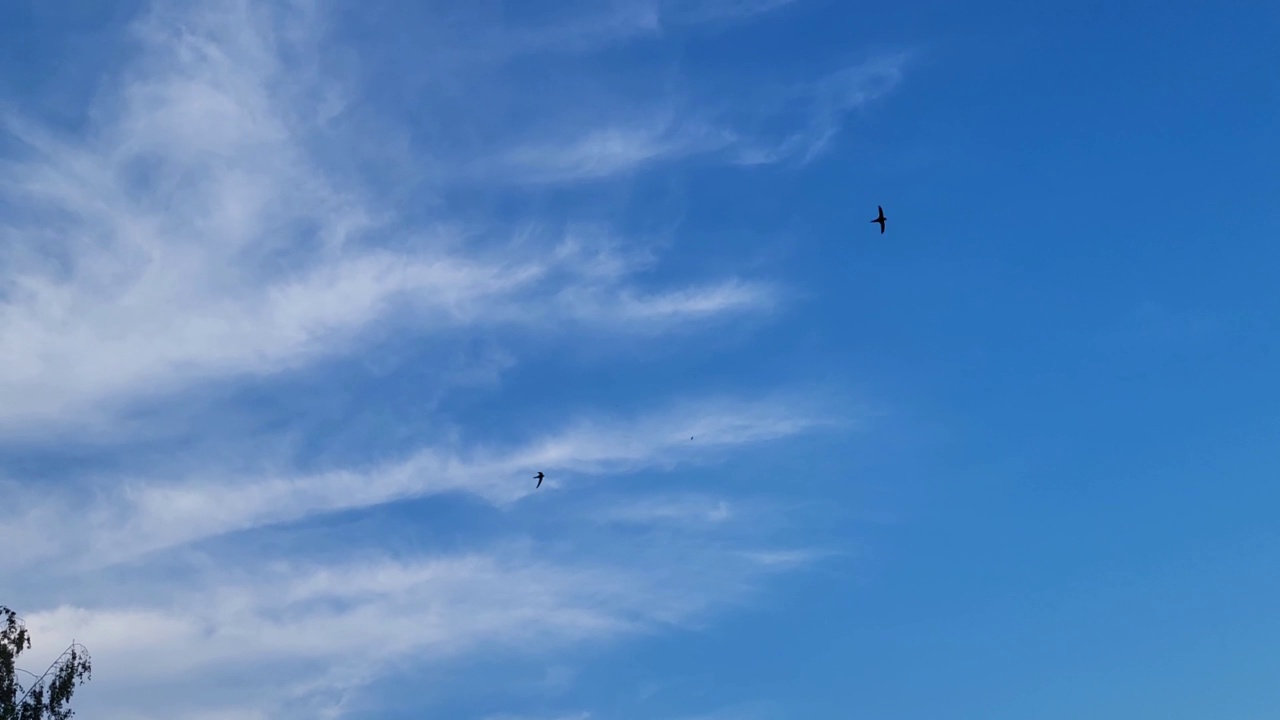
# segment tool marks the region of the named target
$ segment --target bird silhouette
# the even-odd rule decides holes
[[[881,228],[880,232],[882,235],[885,231],[886,217],[881,206],[877,206],[878,208],[879,214],[878,218],[872,220],[869,222],[875,223],[879,223]]]
[[[534,477],[539,481],[535,487],[535,489],[539,487],[544,478],[544,474],[540,470]]]

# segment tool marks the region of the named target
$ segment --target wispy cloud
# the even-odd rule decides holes
[[[85,500],[82,488],[69,488],[63,498],[49,492],[12,495],[18,519],[0,518],[0,535],[25,551],[4,557],[0,577],[23,571],[32,564],[55,559],[74,568],[89,568],[131,560],[139,555],[219,535],[336,512],[445,493],[467,493],[501,506],[513,503],[533,492],[531,484],[513,485],[509,479],[534,466],[552,474],[543,487],[548,492],[571,481],[556,476],[586,473],[604,475],[703,460],[726,448],[786,438],[829,423],[821,416],[780,402],[738,403],[715,402],[682,406],[633,421],[582,420],[555,435],[510,450],[481,446],[465,453],[449,448],[425,448],[405,459],[362,470],[337,469],[321,473],[230,477],[200,473],[183,479],[129,480],[96,479],[96,484],[117,488]],[[81,517],[81,523],[52,539],[46,530],[53,517]],[[638,506],[632,510],[632,520],[661,513],[662,508]],[[693,434],[700,438],[696,444],[687,439]]]
[[[861,64],[843,68],[815,82],[803,83],[778,97],[779,105],[798,105],[803,109],[797,122],[801,128],[785,133],[778,141],[766,142],[762,137],[754,138],[739,145],[732,161],[744,165],[752,165],[791,162],[802,165],[818,157],[841,132],[847,115],[888,94],[902,82],[906,71],[915,56],[915,52],[904,51],[877,56]],[[760,117],[769,117],[769,112]]]
[[[568,351],[606,335],[644,342],[664,333],[691,344],[712,324],[784,309],[788,290],[774,280],[724,273],[669,283],[654,277],[664,254],[618,227],[539,217],[514,219],[492,210],[529,187],[613,178],[699,156],[732,162],[769,141],[692,104],[657,98],[639,122],[604,112],[554,133],[501,132],[459,162],[448,132],[422,133],[356,71],[335,71],[328,48],[337,46],[318,3],[228,1],[209,4],[160,3],[131,30],[139,50],[123,68],[110,67],[80,130],[55,129],[38,118],[11,113],[2,118],[18,149],[0,159],[0,439],[3,448],[52,447],[90,431],[120,448],[109,469],[50,464],[47,481],[2,464],[0,545],[19,549],[0,558],[0,577],[40,643],[36,663],[73,637],[89,645],[98,663],[84,706],[107,718],[238,718],[339,717],[361,705],[360,689],[396,663],[431,663],[488,652],[527,655],[702,622],[714,610],[745,601],[770,574],[803,567],[817,557],[804,541],[781,546],[754,521],[771,509],[733,494],[692,491],[617,499],[608,481],[625,474],[717,465],[729,455],[849,422],[848,411],[785,392],[678,400],[648,395],[631,414],[523,407],[542,424],[514,438],[470,417],[409,426],[407,448],[307,465],[275,449],[300,417],[204,457],[169,448],[141,458],[126,452],[128,410],[141,404],[195,406],[238,384],[283,385],[307,371],[321,392],[341,390],[348,379],[324,363],[369,354],[392,333],[427,348],[476,339],[490,360],[458,371],[431,368],[439,386],[484,377],[499,395],[504,374],[524,361],[513,338]],[[536,502],[590,488],[601,494],[564,514],[559,544],[505,529],[478,541],[456,526],[459,549],[425,548],[386,526],[335,553],[311,547],[247,549],[263,537],[350,515],[467,498],[480,511],[515,517]],[[719,2],[616,5],[613,23],[564,25],[561,32],[598,42],[678,25],[740,20],[785,6],[787,2]],[[856,72],[815,86],[808,128],[778,157],[807,154],[849,109],[886,90]],[[724,528],[746,517],[752,530],[709,545],[672,532],[663,543],[635,543],[628,532],[654,526]],[[426,201],[390,191],[406,165],[430,166],[434,193]],[[464,136],[471,118],[441,93],[439,117]],[[575,114],[560,107],[579,101],[553,96],[541,127]],[[235,407],[247,428],[263,409],[247,402]],[[480,72],[454,79],[499,94]],[[535,502],[532,493],[531,467],[549,474]],[[427,391],[381,388],[425,404]],[[214,433],[193,409],[190,434]],[[374,357],[390,375],[399,371],[395,357]],[[370,171],[358,161],[376,155],[389,161]]]
[[[538,146],[520,147],[510,152],[500,166],[502,178],[526,182],[560,182],[590,180],[626,174],[657,162],[670,161],[723,149],[735,141],[731,132],[704,126],[689,125],[676,127],[672,118],[662,118],[645,125],[622,125],[588,130],[584,136]]]
[[[625,0],[621,2],[590,2],[574,6],[571,2],[565,5],[564,17],[544,25],[507,28],[493,38],[494,44],[501,44],[504,50],[485,54],[490,60],[534,53],[581,53],[597,51],[615,44],[662,37],[666,30],[743,21],[793,4],[798,0]]]
[[[487,249],[469,248],[466,237],[438,228],[406,228],[373,193],[327,165],[312,146],[322,138],[307,88],[284,93],[294,103],[280,103],[283,83],[274,45],[286,40],[266,34],[246,5],[230,4],[225,12],[173,32],[154,19],[143,26],[149,52],[118,89],[99,100],[99,122],[86,137],[57,136],[17,117],[9,123],[26,145],[24,157],[0,165],[5,204],[13,209],[0,227],[6,269],[0,299],[1,431],[33,431],[48,421],[82,420],[112,401],[171,391],[201,379],[276,373],[350,348],[392,315],[409,316],[418,330],[490,323],[555,324],[560,316],[619,328],[656,326],[767,306],[773,297],[763,285],[739,280],[648,294],[625,285],[625,271],[603,279],[573,257],[492,237]],[[522,159],[561,179],[614,173],[658,155],[680,152],[680,141],[622,135],[589,135],[568,152]]]
[[[661,497],[649,497],[640,499],[628,498],[626,502],[606,509],[597,516],[599,520],[637,524],[651,524],[657,522],[691,523],[711,525],[722,523],[735,516],[731,504],[724,499],[693,494]]]
[[[573,560],[512,545],[481,548],[469,553],[394,558],[365,555],[352,562],[244,562],[201,567],[166,577],[90,584],[96,595],[24,615],[39,643],[28,660],[39,665],[58,654],[57,641],[73,637],[90,643],[96,662],[94,681],[78,704],[84,711],[136,718],[243,716],[294,718],[341,715],[361,709],[359,690],[393,667],[412,662],[428,678],[445,663],[480,654],[500,654],[534,661],[553,653],[673,628],[696,629],[714,612],[750,598],[773,571],[793,569],[720,549],[685,546],[660,551],[608,544],[597,547],[593,559]]]
[[[132,709],[135,717],[185,717],[192,708],[229,712],[236,709],[219,707],[229,695],[209,678],[235,679],[237,705],[245,702],[276,717],[310,717],[317,707],[296,701],[321,702],[366,684],[387,664],[410,659],[428,665],[484,650],[528,654],[695,622],[724,603],[737,601],[776,567],[753,557],[685,546],[677,553],[631,553],[628,563],[603,562],[604,554],[578,561],[535,555],[512,545],[469,553],[399,560],[370,558],[339,564],[276,562],[223,569],[108,593],[96,600],[25,614],[27,625],[40,638],[74,637],[92,641],[95,658],[111,658],[94,675],[110,703]],[[318,675],[326,680],[324,695],[303,692]],[[37,660],[58,652],[49,644],[34,650]],[[145,709],[126,698],[141,692],[147,697]]]
[[[821,77],[773,78],[762,88],[756,78],[746,88],[687,72],[676,55],[657,53],[648,62],[619,64],[603,52],[641,39],[674,41],[680,29],[721,25],[762,17],[797,3],[793,0],[656,0],[647,2],[560,4],[557,11],[516,22],[499,12],[476,10],[449,16],[448,21],[413,33],[415,78],[402,92],[428,93],[439,111],[429,124],[432,186],[579,184],[608,179],[624,179],[686,159],[745,166],[787,162],[803,164],[817,157],[840,131],[849,113],[883,98],[900,83],[917,52],[889,49]],[[503,132],[493,126],[496,117],[519,118],[519,133]],[[468,153],[482,139],[492,152]],[[397,26],[384,29],[396,36],[406,30]],[[398,72],[397,66],[386,64],[379,72]]]
[[[864,63],[843,68],[815,81],[806,81],[789,88],[769,88],[756,92],[757,102],[736,102],[728,111],[716,112],[711,106],[676,112],[669,108],[691,104],[686,100],[668,97],[660,100],[664,109],[650,122],[575,126],[568,139],[549,139],[510,150],[499,163],[474,171],[483,178],[520,183],[567,183],[624,177],[666,163],[696,157],[708,162],[747,166],[786,163],[804,165],[821,155],[841,132],[849,114],[886,96],[901,83],[914,54],[907,51],[876,56]]]

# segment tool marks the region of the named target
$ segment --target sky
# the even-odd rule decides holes
[[[1280,341],[1280,134],[1280,5],[1167,2],[1158,9],[1103,2],[744,0],[328,1],[13,0],[0,7],[0,596],[34,634],[24,667],[39,672],[73,640],[88,646],[95,672],[74,698],[79,717],[130,720],[352,719],[605,720],[1272,718],[1279,714],[1280,576],[1280,381],[1271,351]],[[869,223],[883,205],[888,232]]]

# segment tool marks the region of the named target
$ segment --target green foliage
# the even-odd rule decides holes
[[[18,656],[30,647],[29,633],[13,611],[0,605],[0,720],[69,720],[75,713],[69,706],[76,686],[85,683],[91,676],[91,662],[86,648],[74,642],[39,678],[30,673],[35,680],[28,686],[18,681],[17,674],[26,671],[16,666]]]

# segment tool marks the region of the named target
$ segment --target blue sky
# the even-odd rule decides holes
[[[1280,711],[1277,598],[1280,386],[1269,351],[1280,338],[1276,37],[1280,8],[1166,3],[1158,13],[1101,3],[842,3],[819,0],[621,0],[606,2],[114,2],[16,0],[0,12],[0,547],[0,602],[19,610],[37,640],[29,664],[42,666],[74,638],[90,647],[96,674],[76,697],[85,718],[453,718],[484,720],[770,720],[774,718],[1268,718]],[[886,235],[868,222],[879,203],[890,219]]]

